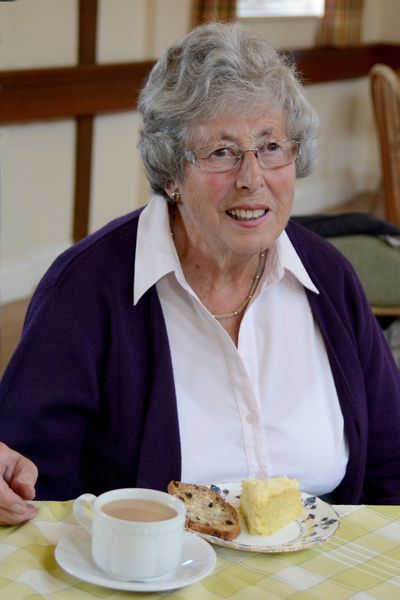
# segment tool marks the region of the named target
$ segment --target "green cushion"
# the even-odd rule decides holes
[[[369,303],[375,306],[400,306],[400,248],[392,247],[385,241],[376,236],[360,234],[326,238],[347,257],[355,269],[364,287]]]

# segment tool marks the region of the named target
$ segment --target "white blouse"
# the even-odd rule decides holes
[[[170,344],[177,398],[182,458],[181,480],[197,483],[231,482],[251,477],[263,478],[280,475],[299,478],[302,491],[320,495],[333,491],[344,477],[348,458],[348,449],[344,433],[343,419],[323,339],[311,311],[304,288],[318,294],[285,231],[268,252],[265,271],[257,293],[242,319],[237,348],[222,326],[202,304],[185,280],[170,232],[167,206],[164,198],[154,197],[140,216],[135,267],[134,304],[149,287],[156,284],[165,318]]]

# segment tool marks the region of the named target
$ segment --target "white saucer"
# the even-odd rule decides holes
[[[83,529],[70,536],[62,538],[58,543],[55,550],[55,558],[60,567],[69,574],[83,581],[96,585],[108,588],[130,591],[141,591],[146,592],[176,589],[196,582],[210,574],[214,569],[216,561],[216,554],[210,544],[193,533],[185,532],[183,540],[182,562],[175,572],[162,578],[145,582],[133,581],[125,581],[113,578],[104,573],[93,561],[91,554],[91,539],[89,534]]]

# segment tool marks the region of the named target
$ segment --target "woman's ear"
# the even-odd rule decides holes
[[[168,183],[164,189],[164,190],[170,199],[174,204],[180,204],[182,201],[181,193],[180,193],[179,189],[175,183],[176,182],[171,182],[170,184]]]
[[[175,190],[177,189],[177,186],[175,182],[171,181],[168,181],[164,189],[165,192],[169,197],[172,201],[173,197],[172,195],[174,191]]]

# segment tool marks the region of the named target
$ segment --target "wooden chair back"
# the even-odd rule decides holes
[[[400,226],[400,76],[395,70],[386,65],[377,63],[369,71],[369,77],[373,108],[379,143],[381,159],[382,178],[385,212],[386,219]]]

